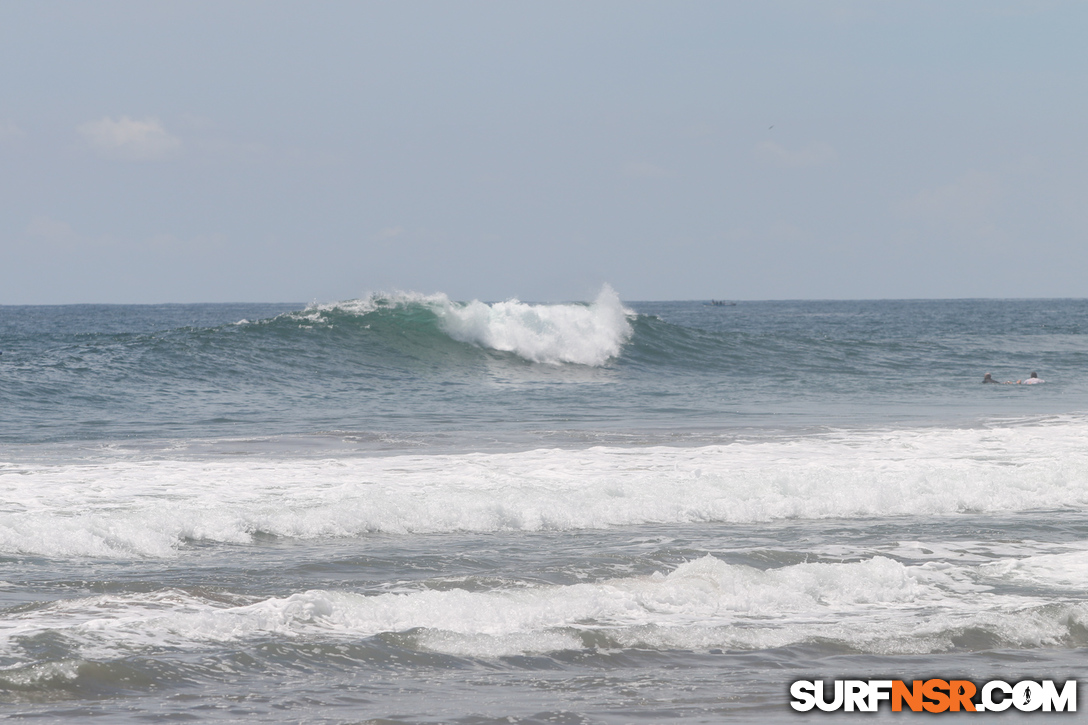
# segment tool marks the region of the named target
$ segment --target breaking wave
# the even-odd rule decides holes
[[[390,318],[404,330],[412,328],[423,329],[433,326],[453,340],[496,351],[513,353],[530,362],[555,364],[566,363],[599,366],[620,355],[623,346],[633,335],[631,320],[635,313],[625,308],[616,292],[606,284],[594,301],[588,304],[528,304],[515,299],[489,304],[475,300],[465,303],[451,301],[445,294],[424,295],[415,293],[377,294],[358,300],[314,306],[285,317],[317,324],[334,324],[338,316],[351,315],[370,322]]]
[[[731,522],[748,523],[790,519],[863,518],[1088,508],[1088,453],[1083,444],[1088,423],[1072,417],[1061,422],[985,429],[912,429],[878,432],[851,432],[700,447],[541,449],[510,453],[480,453],[301,459],[122,460],[98,464],[0,464],[0,484],[7,502],[0,511],[0,552],[66,557],[171,557],[192,540],[244,544],[261,535],[303,539],[354,537],[375,533],[406,535],[425,533],[594,529],[657,523]]]
[[[803,563],[764,570],[729,563],[708,555],[663,573],[565,585],[538,585],[482,591],[448,588],[367,594],[343,590],[311,590],[283,597],[244,601],[226,594],[209,595],[172,589],[136,594],[107,594],[59,601],[10,613],[0,627],[0,654],[17,658],[22,640],[48,631],[65,638],[87,653],[166,647],[192,649],[217,643],[268,638],[318,640],[400,635],[408,648],[472,657],[494,657],[588,648],[694,649],[722,648],[751,650],[827,641],[858,651],[884,654],[941,652],[959,648],[1079,646],[1088,620],[1088,606],[1079,601],[1058,602],[1039,596],[1000,594],[979,580],[980,567],[925,564],[909,566],[882,556],[849,563]]]

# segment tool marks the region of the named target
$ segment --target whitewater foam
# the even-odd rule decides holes
[[[829,435],[693,448],[592,448],[581,450],[543,449],[504,454],[412,455],[368,458],[286,459],[121,460],[92,465],[27,465],[10,463],[0,467],[0,551],[50,556],[171,557],[189,540],[245,544],[258,534],[304,539],[359,536],[377,532],[396,534],[590,529],[651,523],[758,522],[786,519],[855,518],[1088,508],[1088,453],[1083,446],[1088,424],[1075,418],[1060,423],[988,429],[929,429]]]
[[[709,555],[680,565],[670,572],[567,585],[544,585],[484,591],[429,589],[368,595],[344,590],[314,590],[242,604],[176,590],[64,600],[8,614],[0,624],[0,653],[17,657],[24,638],[51,631],[76,644],[84,656],[105,657],[118,652],[160,647],[193,649],[217,643],[273,637],[293,639],[364,638],[388,633],[408,636],[421,649],[482,658],[583,648],[590,642],[612,642],[611,646],[665,649],[758,649],[830,640],[863,652],[939,652],[959,646],[965,632],[984,631],[988,641],[1021,647],[1068,646],[1088,621],[1088,604],[994,593],[983,586],[966,592],[948,583],[978,575],[975,567],[908,566],[882,556],[851,563],[804,563],[766,570],[728,563]]]
[[[1088,590],[1088,551],[1082,550],[1052,554],[1044,554],[1014,559],[1008,559],[984,565],[981,570],[988,577],[1024,585],[1063,589],[1081,592]]]
[[[623,344],[631,337],[632,329],[628,317],[634,313],[624,308],[614,290],[606,285],[591,305],[528,305],[515,299],[490,305],[475,301],[463,306],[442,307],[442,328],[455,339],[502,351],[513,352],[530,361],[549,363],[574,363],[598,366],[619,355]]]
[[[609,285],[605,285],[591,304],[528,304],[515,299],[489,304],[476,300],[466,303],[453,302],[444,294],[427,295],[410,292],[373,294],[363,299],[313,306],[293,316],[311,323],[323,322],[322,313],[334,311],[364,316],[380,310],[419,308],[428,310],[437,317],[439,328],[452,339],[484,348],[513,353],[530,362],[553,364],[570,363],[599,367],[618,355],[634,332],[629,319],[636,314],[624,307],[618,295]]]

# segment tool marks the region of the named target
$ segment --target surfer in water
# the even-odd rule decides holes
[[[1043,383],[1046,382],[1038,378],[1037,372],[1033,371],[1027,379],[1012,381],[1005,381],[1002,383],[992,378],[992,373],[985,373],[984,378],[982,382],[985,384],[989,383],[994,384],[1019,384],[1030,385]]]

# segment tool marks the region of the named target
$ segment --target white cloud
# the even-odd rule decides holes
[[[51,241],[61,241],[73,239],[75,235],[70,225],[62,221],[52,219],[45,216],[35,216],[27,226],[26,232],[30,237]]]
[[[77,130],[95,150],[107,157],[129,160],[163,160],[177,155],[181,148],[181,140],[167,132],[158,119],[152,118],[137,120],[122,116],[116,120],[107,117],[80,125]]]
[[[396,226],[394,227],[387,227],[382,229],[375,235],[377,239],[392,239],[403,235],[406,231],[400,226]]]
[[[836,160],[838,156],[834,148],[825,143],[817,143],[798,151],[790,151],[785,147],[773,141],[764,141],[755,147],[756,154],[762,159],[773,164],[784,167],[801,167],[822,165]]]
[[[925,221],[977,225],[983,223],[999,196],[999,185],[995,177],[972,170],[952,183],[924,190],[911,197],[898,203],[895,208],[900,214]]]
[[[9,121],[10,122],[0,122],[0,142],[8,142],[15,141],[25,136],[24,131],[17,125]]]

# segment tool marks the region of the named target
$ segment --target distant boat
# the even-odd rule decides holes
[[[737,303],[732,301],[716,300],[712,299],[709,303],[713,306],[736,306]]]

